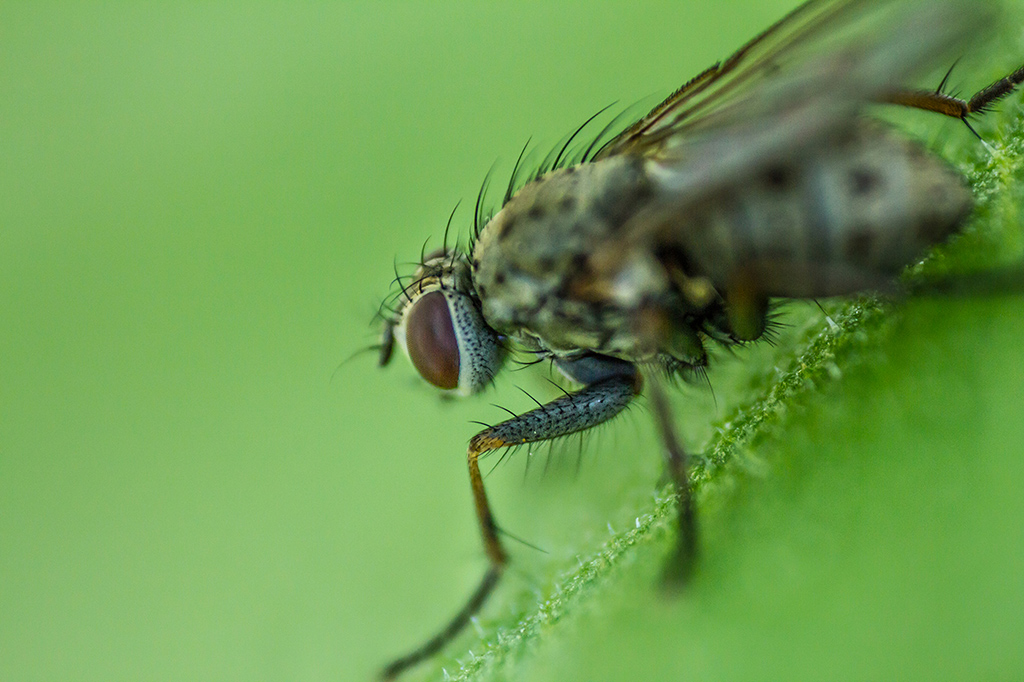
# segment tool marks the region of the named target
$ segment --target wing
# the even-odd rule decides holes
[[[753,165],[772,163],[772,157],[814,144],[817,139],[854,118],[866,103],[883,100],[887,93],[904,89],[913,78],[929,67],[951,63],[958,47],[984,30],[994,20],[992,6],[981,0],[809,0],[762,33],[730,57],[704,71],[607,144],[595,156],[595,160],[621,154],[637,155],[655,159],[670,167],[685,161],[688,166],[676,168],[674,182],[679,190],[728,182]]]
[[[860,5],[861,12],[874,3],[861,0],[809,0],[795,9],[750,41],[727,59],[711,66],[686,83],[647,114],[605,145],[595,159],[621,153],[637,153],[650,148],[674,133],[682,130],[685,123],[712,112],[734,99],[738,88],[768,74],[775,66],[791,60],[793,53],[821,39],[821,33],[828,33],[827,25],[833,25],[855,9],[852,5]]]

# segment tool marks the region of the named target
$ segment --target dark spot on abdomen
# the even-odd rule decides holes
[[[844,247],[844,255],[850,262],[861,265],[869,264],[872,258],[876,237],[873,231],[866,230],[853,231],[847,238]]]
[[[794,173],[790,167],[776,165],[768,167],[764,176],[764,181],[767,188],[774,190],[784,190],[792,186]]]
[[[916,228],[915,234],[917,238],[921,243],[929,245],[934,245],[942,242],[954,231],[958,224],[958,221],[954,219],[932,215],[926,215],[921,218]]]
[[[881,178],[877,170],[868,168],[861,167],[852,169],[849,174],[849,185],[851,193],[855,196],[862,197],[874,192],[881,185]]]

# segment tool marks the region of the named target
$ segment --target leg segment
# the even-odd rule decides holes
[[[468,601],[460,611],[443,630],[415,650],[391,662],[381,671],[380,679],[384,681],[392,680],[409,668],[437,653],[445,644],[453,639],[469,622],[473,615],[479,611],[486,599],[494,589],[502,573],[503,566],[492,566],[485,574],[483,579]]]
[[[897,91],[882,98],[882,102],[922,109],[959,119],[971,128],[968,119],[971,115],[983,113],[994,103],[1011,92],[1024,81],[1024,65],[1014,72],[982,89],[967,100],[946,94],[942,90],[946,82],[945,77],[936,91],[916,90]]]
[[[664,453],[667,471],[675,487],[678,500],[678,535],[676,550],[669,558],[664,570],[664,579],[667,584],[674,587],[684,584],[692,573],[697,555],[697,522],[688,475],[687,457],[677,438],[671,414],[670,404],[662,386],[655,376],[650,378],[649,385],[649,393],[656,422],[665,448]]]
[[[549,440],[588,429],[609,420],[622,411],[639,392],[642,383],[638,371],[630,364],[609,358],[591,357],[581,361],[560,363],[561,368],[572,377],[586,375],[589,383],[580,391],[560,397],[540,407],[484,430],[471,439],[467,456],[471,487],[485,551],[490,565],[479,585],[464,606],[440,632],[418,648],[390,663],[381,673],[382,680],[391,680],[409,668],[432,656],[457,636],[480,610],[496,586],[508,563],[508,556],[499,538],[499,530],[490,508],[479,466],[479,457],[484,453],[505,447]]]

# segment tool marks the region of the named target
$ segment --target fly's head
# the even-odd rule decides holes
[[[415,273],[411,283],[403,284],[400,279],[392,315],[385,318],[380,347],[380,366],[389,363],[395,342],[399,345],[424,379],[445,392],[456,395],[469,395],[479,392],[490,383],[504,360],[505,351],[498,334],[487,324],[482,315],[480,303],[473,286],[467,257],[455,251],[440,251],[425,257]]]

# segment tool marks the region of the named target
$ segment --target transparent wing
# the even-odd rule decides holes
[[[742,86],[763,77],[783,63],[791,60],[796,53],[829,35],[828,25],[834,25],[856,10],[863,12],[877,4],[871,0],[811,0],[798,7],[750,41],[726,60],[716,63],[687,82],[646,115],[604,146],[596,158],[648,149],[693,121],[698,121],[736,98],[737,90],[743,95]]]
[[[727,181],[752,164],[769,163],[778,153],[792,154],[795,147],[812,145],[818,137],[852,119],[864,105],[906,87],[922,71],[958,57],[957,48],[983,31],[994,19],[991,5],[981,0],[809,0],[725,60],[701,73],[601,149],[595,160],[624,153],[657,159],[670,167],[685,160],[689,165],[674,179],[680,190],[693,183]]]

